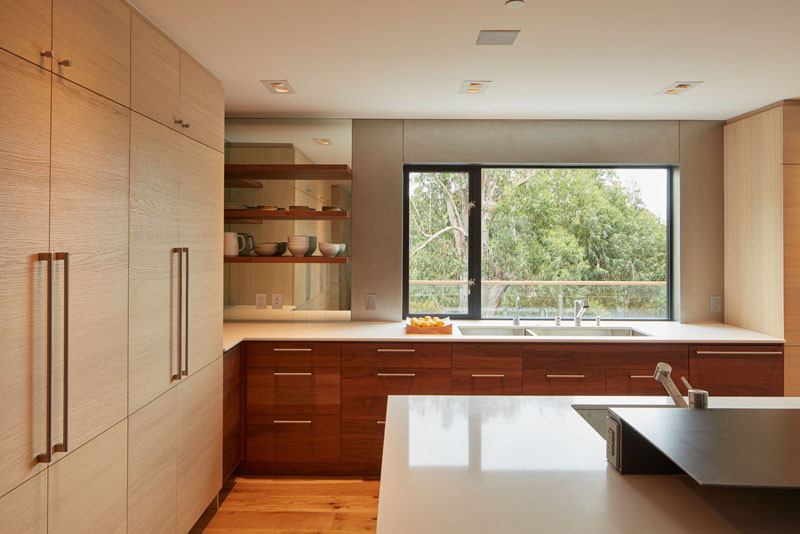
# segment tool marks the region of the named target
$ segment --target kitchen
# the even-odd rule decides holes
[[[717,2],[643,6],[628,0],[612,6],[583,2],[579,13],[556,3],[513,0],[379,3],[212,3],[103,0],[3,0],[0,4],[0,203],[3,215],[0,332],[7,348],[0,357],[0,511],[6,532],[374,531],[383,532],[601,532],[788,532],[797,529],[795,460],[778,453],[798,440],[794,425],[767,421],[796,413],[800,382],[795,261],[800,124],[797,77],[790,72],[798,7],[791,2],[743,3],[736,12]],[[735,489],[705,478],[637,417],[638,409],[682,436],[696,418],[721,416],[757,410],[763,439],[743,438],[742,445],[774,444],[761,454],[785,460]],[[662,446],[653,467],[670,458],[680,473],[622,473],[606,457],[613,443],[597,428],[614,418],[624,440],[628,423]],[[664,363],[687,405],[690,389],[706,390],[710,409],[660,409],[674,404],[654,370]],[[746,447],[721,471],[733,478],[750,472]]]

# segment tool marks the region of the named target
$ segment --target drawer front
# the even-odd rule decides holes
[[[522,394],[522,369],[486,369],[482,368],[468,369],[454,369],[452,371],[452,394],[457,395],[517,395]]]
[[[588,369],[584,368],[570,369],[558,368],[556,369],[525,369],[523,377],[523,392],[527,395],[601,395],[605,393],[605,379],[604,372],[599,369]]]
[[[646,395],[667,396],[663,385],[654,379],[654,369],[646,368],[620,370],[616,369],[606,371],[605,375],[606,383],[605,395]],[[688,394],[686,388],[680,378],[685,377],[689,379],[688,369],[673,369],[671,376],[676,385],[684,396]]]
[[[296,415],[249,415],[247,419],[246,452],[248,462],[338,462],[340,455],[340,417],[335,415],[298,414]]]
[[[385,368],[342,368],[342,413],[385,416],[388,395],[446,395],[451,393],[450,369]]]
[[[706,346],[692,346],[690,350],[690,381],[693,387],[709,390],[710,396],[782,396],[784,392],[784,362],[782,345],[762,345],[746,346],[742,345],[730,346],[708,345]]]
[[[451,368],[451,344],[447,343],[344,343],[342,347],[342,367],[362,367],[405,368],[410,367],[423,368]]]
[[[246,347],[247,363],[248,367],[340,367],[341,361],[341,345],[337,343],[314,342],[310,343],[300,342],[248,342]]]
[[[343,415],[341,422],[341,463],[348,465],[363,466],[366,474],[378,474],[380,470],[384,438],[385,422],[384,417],[372,416]]]
[[[511,343],[455,343],[452,347],[452,367],[467,369],[522,369],[522,363],[523,345]]]
[[[645,343],[553,343],[529,344],[524,346],[523,368],[528,369],[565,369],[580,368],[625,369],[633,367],[645,369],[650,368],[654,369],[659,362],[667,362],[675,368],[688,369],[688,346],[684,344]]]
[[[338,414],[340,410],[340,370],[336,368],[274,368],[252,367],[247,371],[247,414]]]

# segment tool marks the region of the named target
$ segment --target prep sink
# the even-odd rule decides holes
[[[522,327],[518,326],[460,326],[459,329],[462,335],[469,336],[541,336],[564,337],[619,337],[648,336],[650,335],[630,327],[585,327],[541,326]]]

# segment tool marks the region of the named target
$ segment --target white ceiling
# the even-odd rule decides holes
[[[348,119],[227,119],[225,126],[225,140],[234,143],[292,143],[315,164],[352,164],[352,121]],[[331,139],[332,145],[319,145],[314,142],[313,138]]]
[[[502,0],[133,0],[135,5],[224,81],[227,116],[342,118],[510,118],[725,119],[781,99],[800,96],[800,0],[529,0],[522,10],[508,10]],[[478,31],[484,29],[521,29],[515,46],[475,46]],[[274,96],[260,83],[261,79],[288,79],[298,94]],[[680,96],[654,95],[672,82],[700,80],[706,82]],[[467,79],[494,81],[485,95],[458,95],[459,86]]]

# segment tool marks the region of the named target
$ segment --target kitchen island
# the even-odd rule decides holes
[[[711,488],[700,486],[686,476],[664,475],[621,475],[605,461],[606,441],[572,406],[670,406],[667,398],[649,397],[389,396],[382,466],[378,526],[378,534],[434,533],[438,534],[533,533],[684,533],[797,532],[800,527],[800,491]],[[800,408],[800,398],[711,397],[710,408]]]

